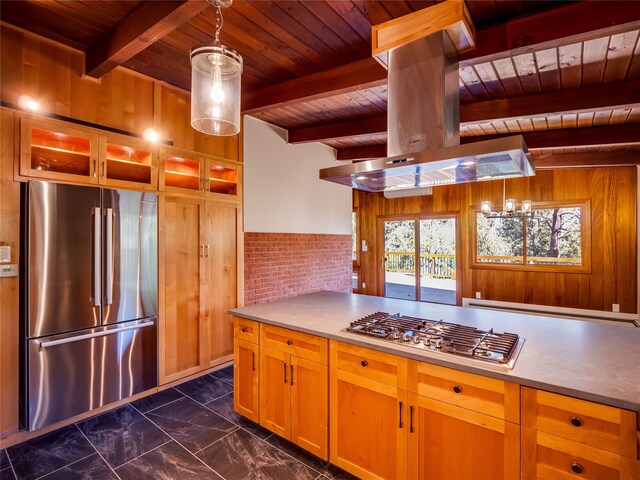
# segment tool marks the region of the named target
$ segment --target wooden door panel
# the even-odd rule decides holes
[[[291,356],[290,361],[291,411],[291,441],[321,458],[328,460],[328,367],[299,357]]]
[[[233,317],[226,312],[237,306],[237,224],[238,210],[236,204],[224,204],[212,202],[205,202],[205,233],[203,242],[205,246],[204,253],[207,267],[206,284],[205,307],[208,329],[207,365],[211,367],[224,362],[230,360],[233,353]]]
[[[331,369],[330,400],[330,461],[344,469],[363,478],[387,479],[406,478],[406,391],[397,388],[351,374]]]
[[[414,394],[409,394],[409,479],[452,479],[507,480],[519,477],[519,426],[499,419]]]
[[[197,200],[167,197],[161,200],[161,225],[159,262],[161,266],[161,300],[159,348],[160,356],[160,383],[162,384],[196,372],[203,368],[203,338],[206,333],[202,330],[200,295],[202,276],[202,267],[200,253],[200,241],[202,202]]]
[[[289,385],[290,373],[289,369],[290,355],[280,351],[261,346],[260,351],[260,424],[264,427],[285,438],[290,440],[290,390]]]
[[[259,408],[259,381],[260,377],[259,372],[260,365],[259,348],[257,344],[236,338],[234,345],[234,407],[235,411],[244,416],[257,423],[260,423]]]

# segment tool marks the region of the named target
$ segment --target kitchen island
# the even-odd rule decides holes
[[[236,410],[304,448],[363,478],[465,478],[482,461],[488,478],[555,478],[640,479],[638,416],[640,409],[640,330],[586,322],[333,292],[319,292],[270,303],[239,308],[229,311],[236,316]],[[525,340],[512,369],[464,357],[421,349],[345,331],[351,322],[379,311],[460,324],[497,332],[516,333]]]

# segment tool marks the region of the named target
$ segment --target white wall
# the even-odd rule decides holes
[[[321,168],[338,165],[333,148],[317,143],[287,145],[287,131],[252,117],[244,116],[244,229],[248,232],[350,234],[351,233],[352,192],[350,188],[319,179],[317,174]]]

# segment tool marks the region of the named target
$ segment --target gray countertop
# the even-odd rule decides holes
[[[233,315],[403,356],[426,362],[514,382],[519,384],[640,412],[640,329],[580,321],[433,304],[345,293],[323,291],[269,303],[255,305],[229,310]],[[495,331],[516,333],[526,339],[513,370],[444,353],[423,351],[361,335],[343,331],[350,322],[377,311],[381,311],[432,319],[438,319]]]

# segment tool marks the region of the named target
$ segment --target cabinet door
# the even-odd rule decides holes
[[[222,158],[206,157],[205,172],[205,195],[213,197],[217,197],[220,199],[233,200],[241,198],[240,186],[241,182],[241,165],[234,162],[230,162]]]
[[[291,409],[291,441],[324,460],[328,460],[328,370],[327,366],[300,357],[290,356],[290,365]]]
[[[20,167],[20,175],[27,177],[56,180],[88,184],[98,184],[98,135],[76,128],[71,127],[62,122],[34,120],[23,118],[21,122]]]
[[[99,183],[107,186],[133,188],[140,190],[157,190],[157,148],[144,141],[116,135],[100,135],[100,162]]]
[[[257,423],[260,423],[259,410],[259,377],[260,366],[259,349],[258,345],[241,339],[236,338],[234,345],[234,407],[235,411]]]
[[[237,204],[207,201],[205,209],[205,232],[203,240],[206,269],[206,287],[204,298],[208,334],[207,365],[211,367],[233,359],[233,318],[227,312],[237,306],[237,263],[238,259],[237,248],[238,208]]]
[[[409,407],[408,476],[412,479],[469,479],[488,480],[515,479],[519,477],[520,427],[516,424],[449,404],[414,394],[409,394]]]
[[[266,428],[286,439],[290,440],[290,389],[289,385],[290,377],[290,355],[280,351],[261,346],[260,351],[260,424]]]
[[[159,182],[159,190],[162,191],[201,196],[203,195],[205,186],[204,177],[204,166],[205,162],[203,158],[192,153],[175,149],[164,148],[160,149]]]
[[[204,206],[202,200],[186,198],[165,197],[160,199],[159,280],[161,286],[159,294],[160,306],[159,352],[160,368],[160,384],[166,383],[197,372],[204,368],[206,340],[201,302],[201,293],[204,276],[202,273],[204,260],[200,241]]]
[[[362,478],[387,479],[395,479],[406,478],[406,435],[406,391],[340,370],[332,366],[330,374],[330,462]],[[330,365],[336,365],[332,356]]]

